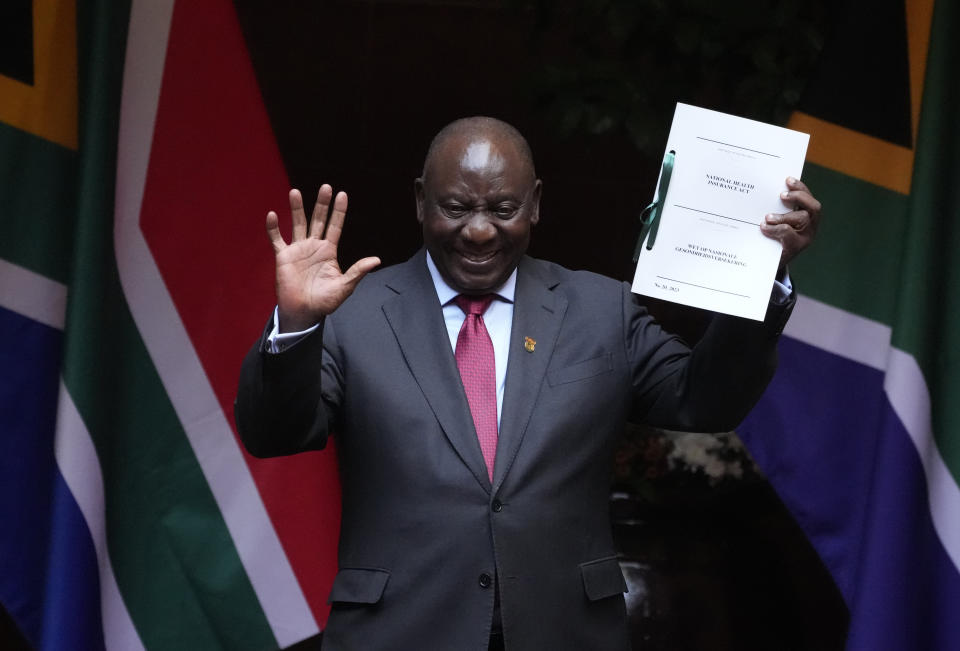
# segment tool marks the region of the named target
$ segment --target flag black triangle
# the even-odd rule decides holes
[[[817,70],[811,77],[799,106],[799,110],[828,122],[908,148],[912,148],[909,60],[905,0],[853,0],[840,5],[834,28],[828,38]]]
[[[29,85],[33,85],[34,77],[32,0],[4,0],[0,5],[0,73]]]

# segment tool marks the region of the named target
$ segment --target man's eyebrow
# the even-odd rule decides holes
[[[491,203],[512,202],[521,203],[525,202],[529,193],[517,194],[519,193],[503,193],[492,196]]]
[[[469,197],[465,193],[450,192],[446,193],[437,195],[437,202],[452,201],[457,201],[462,203],[470,201]]]
[[[436,202],[441,203],[451,201],[455,201],[461,203],[473,203],[477,201],[481,201],[493,204],[508,202],[519,203],[525,203],[529,196],[529,192],[524,193],[500,192],[488,198],[481,196],[474,197],[471,193],[453,191],[449,191],[436,195]]]

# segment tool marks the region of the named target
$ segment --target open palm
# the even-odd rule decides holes
[[[337,257],[337,248],[343,228],[347,206],[347,196],[343,191],[336,194],[331,211],[332,187],[324,183],[320,189],[309,224],[306,219],[301,193],[294,188],[289,194],[292,223],[292,239],[288,245],[279,232],[279,218],[275,211],[267,213],[266,228],[276,256],[276,289],[280,332],[301,331],[319,322],[322,317],[335,311],[351,293],[364,275],[380,264],[380,258],[370,257],[361,259],[344,272],[340,268]]]

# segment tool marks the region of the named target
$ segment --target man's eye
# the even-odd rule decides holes
[[[500,204],[494,208],[494,211],[497,216],[507,218],[511,217],[518,211],[518,207],[514,205],[510,204]]]
[[[462,205],[458,204],[448,204],[440,206],[445,214],[451,217],[459,217],[464,215],[467,211],[466,207]]]

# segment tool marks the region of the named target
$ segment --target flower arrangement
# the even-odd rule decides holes
[[[763,476],[741,441],[733,431],[712,434],[670,431],[641,425],[628,424],[616,452],[614,469],[615,490],[628,493],[641,500],[655,504],[666,502],[699,500],[707,492],[723,491],[746,482],[763,481]]]

